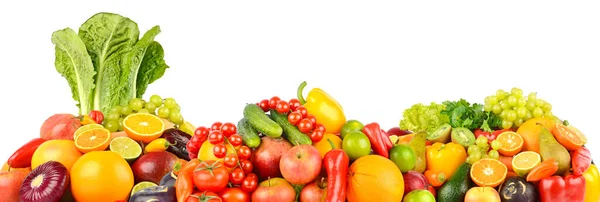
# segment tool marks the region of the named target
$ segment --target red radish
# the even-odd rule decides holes
[[[58,139],[73,140],[74,132],[81,126],[80,119],[71,114],[55,114],[48,118],[42,125],[40,132],[40,137],[49,140]]]
[[[24,180],[20,188],[20,197],[22,202],[54,202],[60,200],[65,192],[68,184],[67,168],[59,162],[53,161],[49,161],[35,168]]]

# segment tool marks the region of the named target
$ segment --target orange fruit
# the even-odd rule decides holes
[[[367,201],[388,202],[397,202],[402,200],[404,193],[404,180],[401,172],[394,162],[384,157],[377,155],[368,155],[359,158],[351,164],[348,173],[349,173],[347,193],[347,198],[349,202]]]
[[[516,133],[522,137],[524,141],[522,151],[530,151],[539,152],[539,135],[541,131],[542,127],[546,127],[551,132],[555,126],[554,120],[549,118],[540,117],[538,118],[534,118],[530,119],[525,122],[517,129]]]
[[[322,158],[324,157],[326,153],[333,149],[341,149],[342,147],[342,139],[338,136],[334,134],[330,133],[325,133],[323,137],[319,142],[313,143],[313,145],[319,152]],[[335,148],[333,148],[328,140],[331,140]]]
[[[568,127],[564,125],[561,123],[556,123],[556,124],[553,130],[551,131],[554,136],[559,143],[569,150],[575,150],[581,147],[586,143],[587,143],[587,138],[580,133],[579,131],[573,130],[573,127]]]
[[[49,161],[56,161],[62,164],[70,171],[73,165],[83,154],[75,147],[74,141],[70,140],[48,140],[40,145],[36,150],[32,156],[31,169],[34,169],[38,166]]]
[[[75,162],[70,173],[71,187],[71,191],[75,201],[98,202],[114,201],[123,200],[127,200],[134,185],[134,175],[128,163],[119,155],[111,151],[93,151],[85,154]]]
[[[123,128],[129,137],[137,141],[141,141],[145,143],[148,143],[157,138],[160,137],[165,129],[165,124],[162,119],[156,116],[151,114],[141,113],[135,113],[127,116],[123,121]]]
[[[501,133],[497,136],[496,140],[500,142],[501,146],[498,150],[499,153],[505,156],[513,156],[521,151],[522,147],[523,147],[524,141],[522,137],[518,134],[514,132],[509,131]]]
[[[86,153],[92,151],[102,151],[108,148],[111,138],[111,133],[107,129],[101,128],[96,128],[94,129],[90,129],[79,133],[75,140],[75,145],[80,152]]]
[[[496,159],[486,158],[487,159],[482,159],[474,163],[471,168],[470,173],[471,178],[478,186],[483,187],[495,187],[499,185],[504,181],[506,177],[508,172],[507,167],[503,163]]]

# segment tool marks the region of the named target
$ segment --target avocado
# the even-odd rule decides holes
[[[437,202],[452,202],[463,201],[467,191],[471,188],[475,186],[470,177],[470,173],[471,165],[468,163],[463,163],[456,171],[448,181],[444,183],[438,191],[437,196]]]

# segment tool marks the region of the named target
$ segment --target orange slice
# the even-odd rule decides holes
[[[573,130],[574,127],[569,128],[561,123],[556,123],[556,125],[552,131],[551,131],[554,136],[559,143],[569,150],[575,150],[581,147],[587,142],[587,138],[582,134],[578,131]]]
[[[123,127],[128,136],[134,140],[143,142],[148,143],[157,138],[160,137],[165,129],[165,124],[160,118],[156,116],[151,114],[141,113],[135,113],[127,116],[123,121]]]
[[[498,150],[499,153],[505,156],[513,156],[518,153],[520,152],[523,147],[524,140],[523,139],[520,135],[516,133],[511,131],[507,131],[502,133],[497,136],[496,140],[497,140],[501,143],[501,147]]]
[[[74,142],[77,149],[83,153],[94,151],[103,151],[107,149],[110,143],[111,137],[110,131],[104,128],[93,128],[79,133],[76,137]]]
[[[496,187],[502,183],[505,179],[508,173],[507,168],[504,164],[499,161],[495,159],[485,158],[487,159],[482,159],[474,163],[471,168],[470,173],[471,178],[478,186],[485,187]]]

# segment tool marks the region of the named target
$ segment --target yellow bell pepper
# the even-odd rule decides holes
[[[322,124],[325,128],[327,133],[331,133],[338,134],[345,123],[346,119],[345,115],[341,106],[337,101],[324,91],[319,88],[313,88],[308,94],[306,100],[303,97],[302,92],[307,83],[303,81],[298,88],[297,93],[298,99],[303,106],[307,109],[307,112],[315,117],[318,123]]]
[[[461,165],[466,161],[467,153],[465,149],[462,145],[451,142],[445,144],[437,142],[432,145],[426,147],[426,158],[427,170],[432,170],[430,171],[436,173],[443,172],[447,180],[453,175],[460,165]]]
[[[592,164],[582,175],[584,176],[586,189],[585,190],[585,202],[599,202],[600,200],[600,175],[598,170],[596,166]]]

